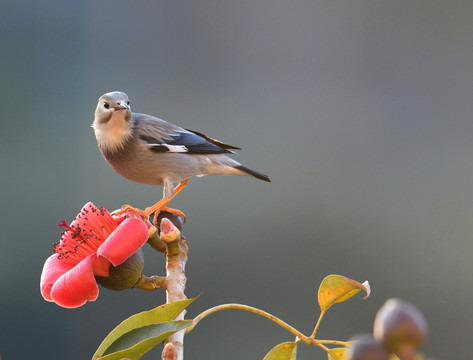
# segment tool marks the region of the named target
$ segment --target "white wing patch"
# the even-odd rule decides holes
[[[186,146],[182,145],[177,145],[161,144],[165,146],[169,149],[169,152],[179,153],[188,152],[188,150]]]
[[[188,152],[188,150],[186,146],[182,145],[172,145],[164,143],[160,143],[162,144],[149,144],[150,147],[165,147],[169,150],[166,152],[177,153],[184,153]]]

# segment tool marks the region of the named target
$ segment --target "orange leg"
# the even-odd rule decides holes
[[[116,214],[120,214],[126,211],[132,211],[140,215],[143,219],[148,219],[151,214],[154,214],[154,221],[155,223],[160,212],[164,211],[172,213],[182,217],[185,223],[186,217],[182,211],[170,208],[167,207],[167,204],[187,185],[189,180],[187,179],[179,184],[174,190],[173,196],[170,198],[164,198],[162,199],[152,206],[145,209],[146,210],[142,210],[129,206],[131,205],[125,205],[119,210],[113,213]]]
[[[187,179],[179,184],[174,190],[174,194],[173,195],[170,199],[164,198],[162,199],[152,206],[144,210],[144,214],[148,217],[152,214],[154,213],[156,216],[159,212],[163,211],[167,211],[173,213],[180,216],[184,216],[184,220],[185,218],[184,214],[181,211],[173,209],[167,208],[166,206],[183,188],[187,185],[189,180]]]

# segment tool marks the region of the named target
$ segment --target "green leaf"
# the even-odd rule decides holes
[[[123,335],[135,329],[153,324],[165,322],[173,320],[191,303],[197,298],[193,298],[191,299],[181,300],[159,306],[154,309],[136,314],[125,320],[112,330],[102,342],[93,356],[91,360],[95,360],[104,355],[112,344]]]
[[[277,345],[272,349],[270,351],[264,358],[263,360],[296,360],[297,346],[298,342],[285,342],[278,345]]]
[[[340,275],[330,275],[325,277],[320,285],[318,292],[318,301],[321,311],[324,312],[330,308],[333,304],[342,302],[350,298],[356,294],[361,290],[363,290],[368,294],[363,298],[366,299],[370,293],[370,287],[368,281],[366,281],[362,284],[356,281]]]
[[[347,348],[333,348],[328,351],[328,360],[346,360],[347,358]]]
[[[180,330],[184,329],[192,324],[192,320],[182,320],[180,321],[171,321],[149,325],[138,328],[126,333],[114,342],[107,350],[104,356],[97,358],[100,360],[119,360],[125,358],[136,360],[140,359],[143,355],[165,340],[171,335]]]

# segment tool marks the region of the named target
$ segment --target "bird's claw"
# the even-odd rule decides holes
[[[118,210],[112,212],[112,215],[117,216],[129,211],[133,212],[139,215],[145,220],[149,219],[150,215],[154,214],[153,225],[157,226],[158,217],[161,212],[168,212],[176,215],[177,216],[182,217],[183,223],[187,220],[185,215],[182,211],[164,206],[160,207],[156,210],[155,206],[144,209],[146,210],[141,210],[137,208],[133,207],[129,205],[124,205]]]
[[[117,216],[129,211],[136,213],[140,216],[145,220],[147,220],[149,216],[145,211],[139,209],[126,204],[119,209],[120,210],[116,210],[111,214]]]
[[[154,213],[152,212],[154,214],[153,223],[154,225],[158,227],[158,217],[161,212],[168,212],[176,215],[177,216],[182,217],[182,222],[184,223],[186,222],[186,218],[185,214],[181,211],[176,209],[170,208],[163,206],[165,207],[158,208],[160,209],[154,211]],[[150,208],[147,208],[144,212],[146,213]]]

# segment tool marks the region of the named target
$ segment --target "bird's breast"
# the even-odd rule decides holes
[[[110,151],[114,151],[119,149],[123,147],[124,143],[130,139],[132,135],[132,130],[130,124],[126,121],[125,116],[126,115],[125,111],[115,111],[112,115],[109,121],[103,124],[99,127],[94,127],[97,140],[99,147]]]

